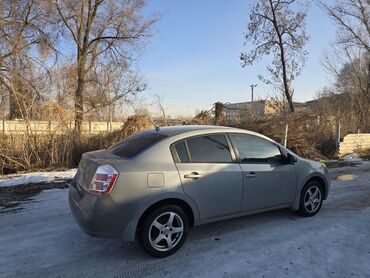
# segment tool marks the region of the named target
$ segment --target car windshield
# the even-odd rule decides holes
[[[130,158],[140,153],[144,150],[148,148],[168,136],[159,133],[153,132],[143,132],[130,136],[110,147],[108,149],[109,152],[115,155],[126,158]]]

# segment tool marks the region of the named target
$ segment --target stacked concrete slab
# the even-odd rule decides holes
[[[339,150],[339,155],[343,155],[351,153],[358,149],[365,149],[370,148],[370,133],[365,133],[361,134],[349,134],[347,135],[343,138],[343,142],[340,143]]]

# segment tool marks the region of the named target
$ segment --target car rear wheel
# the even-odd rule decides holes
[[[181,248],[186,239],[188,231],[189,223],[188,218],[184,211],[180,207],[173,205],[168,205],[157,208],[146,217],[142,223],[141,240],[143,247],[148,254],[154,257],[166,257],[171,255]]]
[[[301,196],[299,212],[302,216],[307,217],[313,216],[317,214],[321,208],[323,200],[323,191],[322,186],[319,182],[315,181],[311,181],[305,185],[302,191]]]

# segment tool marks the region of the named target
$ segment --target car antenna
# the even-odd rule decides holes
[[[160,130],[159,126],[152,120],[150,119],[151,122],[155,127],[156,132],[159,132]]]

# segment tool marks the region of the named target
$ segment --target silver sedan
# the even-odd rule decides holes
[[[186,239],[189,227],[207,223],[275,209],[290,208],[305,217],[315,215],[320,209],[329,192],[330,181],[327,168],[321,163],[299,157],[276,142],[258,133],[234,128],[210,126],[181,126],[160,128],[142,132],[124,139],[106,150],[102,150],[86,153],[82,157],[77,174],[71,185],[69,193],[69,205],[76,221],[87,234],[99,237],[120,238],[125,241],[133,241],[138,238],[145,250],[151,255],[157,257],[169,256],[179,250]]]

